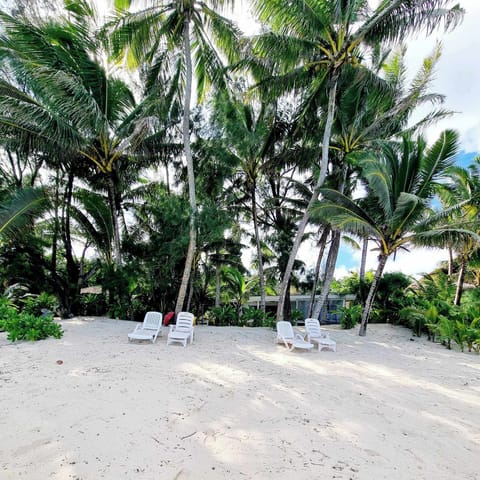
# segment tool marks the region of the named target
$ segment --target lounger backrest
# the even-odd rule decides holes
[[[151,330],[155,330],[156,331],[162,324],[163,315],[159,312],[155,312],[151,311],[146,313],[143,324],[143,329]]]
[[[193,326],[194,316],[192,313],[186,312],[180,312],[177,316],[175,330],[180,331],[187,331],[187,332],[191,330]]]
[[[279,336],[283,338],[288,338],[293,339],[294,335],[293,328],[290,322],[284,321],[278,321],[276,325],[278,337]]]
[[[312,338],[321,337],[321,329],[320,324],[318,320],[313,318],[309,318],[305,319],[305,329],[307,334]]]

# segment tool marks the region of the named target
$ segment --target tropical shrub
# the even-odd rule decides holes
[[[408,307],[410,303],[410,299],[405,294],[405,290],[412,282],[412,278],[400,272],[390,272],[384,274],[382,278],[379,280],[377,294],[374,306],[378,314],[378,320],[383,323],[387,322],[395,325],[403,322],[399,314],[403,307]]]
[[[243,312],[240,318],[240,325],[250,326],[253,327],[269,326],[275,321],[274,317],[271,313],[265,312],[259,309],[252,307],[246,307]]]
[[[351,329],[360,321],[362,313],[362,306],[359,304],[355,304],[347,307],[343,307],[339,308],[338,312],[341,316],[340,322],[342,329]]]
[[[12,302],[6,297],[0,297],[0,331],[4,331],[6,329],[4,324],[12,318],[16,318],[18,315],[16,308]]]
[[[23,302],[22,311],[25,313],[30,314],[34,316],[40,316],[47,311],[52,313],[56,312],[58,306],[58,302],[55,296],[52,295],[45,292],[40,293],[42,294],[36,295],[32,295],[24,297],[22,301]]]
[[[238,317],[235,308],[231,305],[226,305],[218,307],[214,307],[208,311],[206,315],[209,321],[210,322],[217,326],[236,325],[238,324]]]
[[[297,325],[299,321],[303,321],[305,317],[304,316],[303,312],[302,312],[298,310],[293,310],[290,315],[290,320],[292,324],[293,325]]]
[[[457,332],[456,325],[455,321],[449,319],[445,317],[441,316],[437,324],[436,331],[437,334],[440,339],[445,345],[448,349],[451,349],[451,341],[456,338]]]
[[[12,313],[10,317],[2,320],[2,326],[4,330],[8,332],[7,339],[13,342],[20,340],[26,340],[35,341],[44,339],[51,336],[58,339],[62,337],[63,331],[59,324],[55,323],[51,315],[38,317],[31,314],[25,313],[19,314],[15,312],[15,314]]]

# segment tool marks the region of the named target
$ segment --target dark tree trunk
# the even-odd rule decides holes
[[[65,317],[72,313],[72,307],[76,300],[79,290],[79,268],[73,254],[71,231],[70,210],[73,192],[74,173],[69,173],[65,190],[64,199],[64,203],[62,215],[62,238],[65,250],[66,270],[67,277],[63,294],[60,300],[62,304],[62,316]]]

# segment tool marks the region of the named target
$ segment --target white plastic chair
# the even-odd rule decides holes
[[[316,343],[318,346],[318,350],[320,351],[325,348],[331,349],[336,353],[336,342],[330,338],[329,333],[323,334],[318,320],[314,318],[306,318],[305,321],[305,327],[306,337],[308,342]]]
[[[180,312],[177,316],[175,325],[171,325],[170,328],[167,339],[167,346],[174,342],[181,343],[185,348],[189,339],[191,345],[193,343],[194,335],[194,325],[193,327],[194,316],[192,313],[186,312]]]
[[[305,341],[303,337],[299,333],[295,333],[292,326],[290,322],[284,321],[280,321],[276,323],[277,333],[277,343],[283,342],[287,348],[291,351],[295,348],[306,350],[309,350],[315,346],[311,343]]]
[[[133,332],[129,333],[128,336],[129,341],[136,340],[149,340],[154,343],[159,335],[162,336],[162,327],[163,315],[159,312],[155,312],[151,311],[146,313],[143,323],[137,325]]]

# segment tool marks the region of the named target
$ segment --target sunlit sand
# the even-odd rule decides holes
[[[275,343],[272,329],[197,327],[195,343],[184,348],[180,345],[166,346],[166,334],[155,343],[135,344],[126,340],[135,323],[88,317],[63,321],[64,338],[31,343],[9,344],[4,333],[0,333],[0,389],[2,412],[0,419],[0,478],[29,480],[166,479],[381,479],[442,480],[479,478],[480,436],[480,355],[449,351],[424,339],[411,340],[410,330],[383,325],[370,325],[367,338],[358,337],[356,331],[329,330],[337,342],[337,352],[290,352]]]

